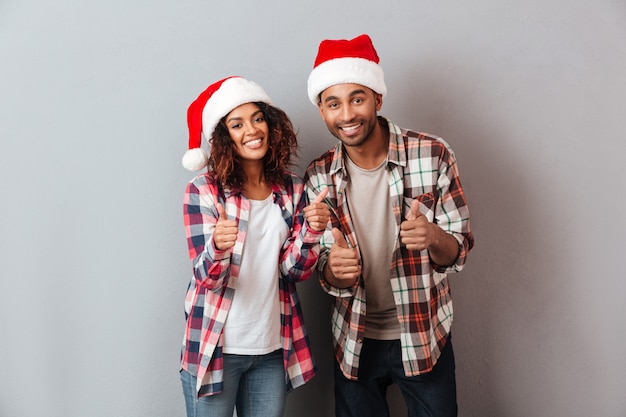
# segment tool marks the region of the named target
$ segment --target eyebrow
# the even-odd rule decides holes
[[[353,96],[361,94],[365,94],[367,92],[363,89],[358,89],[354,90],[348,94],[349,97],[353,97]],[[340,99],[336,96],[328,96],[324,101],[325,103],[333,100],[337,100]]]
[[[226,120],[226,123],[231,123],[229,122],[242,120],[245,118],[241,117],[232,117]],[[260,113],[263,114],[262,110],[259,109],[258,111],[254,112],[251,116],[251,117],[255,117],[256,116]]]

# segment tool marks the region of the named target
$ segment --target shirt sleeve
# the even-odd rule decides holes
[[[215,226],[219,217],[215,204],[217,200],[217,187],[211,192],[211,187],[204,183],[193,181],[187,185],[184,200],[183,211],[186,235],[190,259],[192,263],[193,274],[198,284],[211,290],[219,290],[224,284],[224,280],[229,276],[230,268],[230,250],[222,251],[217,249],[214,244],[213,237]]]
[[[359,285],[359,279],[355,282],[354,286],[346,288],[340,288],[332,285],[324,279],[323,271],[328,260],[329,253],[334,241],[331,230],[332,225],[324,231],[320,241],[320,250],[317,268],[321,288],[330,295],[336,297],[352,297]],[[330,175],[324,174],[316,170],[317,165],[315,160],[309,167],[305,176],[305,188],[308,200],[313,200],[325,188],[329,188],[328,202],[336,204],[336,193],[334,183]],[[331,222],[338,222],[340,219],[332,219],[332,217],[338,214],[335,209],[331,207]]]
[[[438,195],[440,200],[436,206],[437,208],[435,215],[437,225],[456,239],[459,244],[459,253],[454,263],[447,266],[443,266],[435,265],[435,270],[441,273],[458,272],[462,270],[466,262],[469,250],[473,247],[474,239],[470,229],[470,219],[469,210],[461,183],[457,164],[453,153],[449,151],[447,163],[440,173],[437,185],[439,191]]]
[[[304,281],[310,277],[318,260],[320,249],[319,243],[324,231],[316,231],[310,228],[303,215],[303,209],[308,205],[308,200],[305,195],[302,180],[298,178],[292,178],[288,192],[293,209],[291,232],[290,236],[285,243],[281,252],[281,260],[280,265],[282,274],[288,281],[295,282]]]

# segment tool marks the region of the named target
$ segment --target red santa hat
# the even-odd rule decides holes
[[[199,171],[208,165],[208,154],[202,147],[202,134],[208,142],[220,120],[238,106],[251,102],[262,102],[272,105],[272,101],[264,90],[256,83],[238,76],[230,76],[212,84],[197,97],[188,108],[187,119],[189,132],[188,149],[183,156],[182,163],[185,168],[191,171]]]
[[[313,69],[308,79],[308,97],[313,104],[317,106],[319,99],[319,94],[327,88],[337,84],[352,83],[363,85],[384,96],[387,91],[385,83],[383,70],[379,65],[379,58],[370,38],[367,34],[363,34],[351,40],[324,40],[320,43]]]

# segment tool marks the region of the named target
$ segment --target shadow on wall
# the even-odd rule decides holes
[[[311,417],[330,416],[334,415],[333,369],[334,357],[331,332],[330,317],[332,298],[322,291],[316,274],[307,281],[298,285],[298,293],[301,299],[305,321],[311,342],[313,354],[318,366],[318,373],[310,382],[290,393],[288,397],[285,416]],[[391,386],[388,395],[389,407],[391,416],[406,416],[406,409],[399,390],[396,386]]]
[[[451,146],[457,156],[461,178],[470,209],[476,243],[463,273],[449,275],[454,299],[455,317],[453,328],[457,373],[457,388],[460,416],[511,415],[511,404],[524,402],[523,393],[515,392],[521,385],[538,386],[533,370],[542,366],[532,359],[538,357],[552,325],[545,325],[542,306],[549,306],[562,289],[557,280],[546,282],[539,267],[558,257],[558,223],[547,222],[542,201],[547,197],[532,179],[541,173],[529,173],[535,164],[533,156],[542,149],[524,149],[524,132],[510,131],[515,122],[499,119],[516,117],[515,109],[523,106],[502,87],[490,90],[486,71],[473,71],[465,66],[456,68],[446,63],[429,63],[422,68],[407,74],[390,91],[401,91],[402,97],[392,94],[387,99],[382,112],[402,126],[442,136]],[[538,387],[528,389],[542,391]]]
[[[315,273],[307,281],[298,284],[298,292],[303,310],[303,314],[311,345],[312,353],[318,367],[317,375],[305,385],[296,389],[288,395],[285,416],[311,417],[330,416],[334,415],[333,380],[333,356],[332,339],[330,328],[331,299],[320,287],[317,274]]]

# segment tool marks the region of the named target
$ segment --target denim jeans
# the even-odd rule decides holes
[[[359,363],[358,381],[347,380],[335,360],[335,403],[336,417],[389,417],[389,412],[386,397],[387,389],[393,382],[397,384],[403,396],[410,417],[457,417],[457,410],[454,356],[450,337],[436,365],[431,372],[412,377],[405,376],[402,364],[400,340],[381,340],[365,339]]]
[[[198,399],[196,395],[196,378],[187,371],[181,371],[181,377],[187,412],[187,417],[232,417],[236,406],[237,417],[279,417],[283,415],[286,396],[285,373],[283,362],[282,351],[278,350],[266,355],[224,355],[224,389],[222,393],[209,396],[205,396]]]

